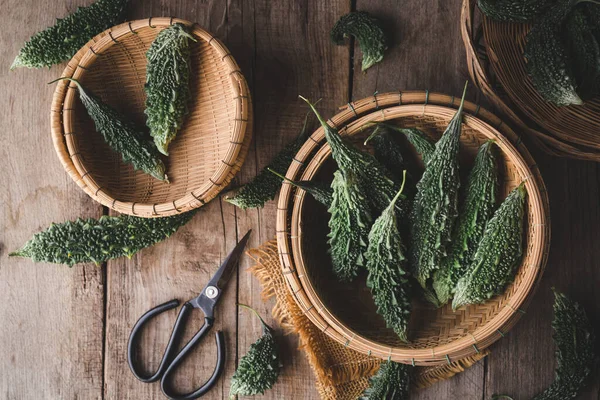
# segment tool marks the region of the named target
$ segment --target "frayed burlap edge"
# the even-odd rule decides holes
[[[355,399],[368,385],[368,378],[377,371],[381,362],[378,358],[368,356],[347,348],[333,340],[317,328],[303,313],[290,294],[280,266],[276,240],[272,240],[255,249],[249,250],[248,254],[256,264],[250,268],[250,272],[257,277],[263,288],[262,293],[263,301],[275,297],[275,304],[272,310],[272,315],[286,333],[294,333],[299,335],[301,346],[307,357],[316,378],[316,387],[323,400],[338,400]],[[486,350],[474,356],[459,360],[447,365],[431,367],[417,367],[413,383],[417,388],[425,388],[438,381],[447,379],[468,368],[490,353]]]

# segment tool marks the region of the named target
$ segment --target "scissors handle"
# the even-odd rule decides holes
[[[157,306],[142,315],[133,328],[130,335],[128,346],[128,362],[131,370],[138,380],[147,383],[161,380],[161,389],[168,398],[175,400],[189,400],[197,398],[203,395],[211,389],[223,371],[225,358],[225,343],[222,331],[216,332],[217,356],[216,365],[212,375],[207,382],[194,391],[186,394],[175,394],[167,382],[170,375],[208,332],[213,327],[214,318],[205,317],[204,325],[178,353],[174,355],[184,329],[184,325],[190,312],[194,308],[190,303],[185,303],[180,310],[162,359],[156,372],[149,376],[145,376],[138,370],[133,362],[135,343],[140,330],[152,318],[179,305],[178,300],[173,300]]]

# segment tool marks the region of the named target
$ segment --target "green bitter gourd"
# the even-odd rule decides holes
[[[566,47],[563,41],[562,34],[563,22],[574,6],[582,0],[559,0],[544,16],[533,25],[526,38],[525,53],[527,70],[536,89],[545,100],[559,106],[583,104],[582,100],[577,92],[575,79],[573,75],[573,70]]]
[[[362,71],[365,71],[373,65],[381,61],[387,48],[386,38],[378,20],[366,12],[351,12],[343,16],[336,22],[330,33],[331,40],[337,45],[343,45],[344,39],[350,35],[354,36],[358,40],[361,51],[363,55],[362,64]]]
[[[71,265],[92,262],[98,264],[116,258],[125,256],[130,257],[139,251],[168,238],[193,217],[195,210],[185,213],[169,217],[155,218],[143,218],[126,215],[122,215],[117,217],[103,216],[98,219],[80,219],[52,225],[44,231],[36,234],[20,249],[10,254],[10,256],[29,257],[35,262],[44,262]]]
[[[344,171],[351,170],[361,182],[362,189],[366,191],[369,195],[369,201],[375,215],[379,215],[389,204],[396,194],[400,187],[400,183],[396,181],[392,173],[379,162],[371,155],[361,151],[354,146],[339,134],[338,130],[327,123],[318,112],[314,106],[304,97],[300,96],[300,98],[307,102],[319,120],[324,130],[326,139],[331,148],[331,153],[339,168]],[[401,197],[396,204],[397,211],[400,217],[403,218],[408,214],[408,200],[405,195]]]
[[[553,289],[555,294],[553,326],[554,332],[553,336],[556,347],[556,355],[557,365],[555,371],[555,378],[552,384],[543,392],[533,398],[533,400],[567,400],[576,398],[579,393],[583,388],[589,376],[593,370],[596,358],[595,337],[591,324],[584,310],[579,304]],[[504,395],[494,395],[493,399],[512,399],[511,397]]]
[[[356,176],[352,170],[339,170],[334,173],[334,177],[331,186],[333,190],[333,195],[331,205],[328,210],[330,214],[328,240],[334,273],[339,281],[346,282],[353,280],[357,275],[360,268],[365,266],[364,254],[367,249],[369,232],[372,222],[372,218],[367,200]]]
[[[68,80],[73,82],[78,86],[80,98],[88,114],[94,122],[97,131],[102,134],[107,144],[115,151],[121,154],[124,162],[132,164],[134,168],[149,174],[157,179],[168,182],[168,178],[165,172],[165,166],[157,150],[150,141],[146,140],[143,134],[136,126],[117,111],[103,102],[97,97],[83,88],[78,80],[71,78],[60,78],[57,80]]]
[[[494,141],[488,141],[480,147],[467,183],[465,199],[456,224],[448,256],[443,260],[441,268],[434,275],[433,286],[440,304],[446,304],[452,296],[455,287],[458,281],[464,274],[472,258],[483,235],[485,227],[492,215],[495,207],[498,183],[495,148]]]
[[[263,207],[266,202],[274,199],[277,192],[281,187],[282,179],[270,172],[269,169],[284,175],[295,155],[307,139],[308,135],[307,125],[308,123],[308,115],[307,113],[301,133],[295,140],[288,144],[272,159],[270,163],[255,176],[253,180],[241,187],[234,196],[224,199],[228,202],[243,209]]]
[[[393,329],[402,341],[407,342],[407,329],[411,311],[410,290],[408,275],[405,269],[406,260],[405,253],[405,247],[399,230],[395,207],[395,203],[402,192],[403,186],[396,196],[382,214],[373,224],[368,237],[368,247],[365,254],[367,261],[366,265],[368,272],[367,285],[370,289],[379,314],[383,317],[388,327]]]
[[[360,400],[407,400],[409,397],[409,390],[411,377],[412,367],[408,365],[394,362],[389,360],[383,362],[377,372],[369,379],[369,386],[359,397]]]
[[[446,255],[446,248],[451,239],[451,234],[454,222],[458,214],[458,192],[460,184],[458,155],[459,149],[459,141],[462,129],[462,114],[467,85],[465,86],[460,106],[437,144],[433,155],[427,164],[421,180],[417,183],[417,193],[414,199],[411,215],[411,239],[410,260],[414,275],[424,289],[431,290],[430,281],[431,276],[440,266],[441,262]]]
[[[333,200],[333,191],[330,186],[322,182],[305,180],[301,181],[297,181],[286,178],[284,175],[278,173],[271,169],[267,169],[271,172],[283,180],[303,190],[312,195],[315,200],[329,208]]]
[[[280,368],[280,362],[278,349],[274,336],[274,330],[268,326],[256,311],[250,307],[239,303],[239,305],[252,311],[260,320],[264,334],[255,342],[250,347],[247,353],[241,358],[238,366],[232,377],[229,397],[232,399],[239,395],[244,396],[251,396],[259,394],[263,394],[266,390],[271,389],[278,379]]]
[[[479,9],[488,17],[499,21],[522,22],[527,22],[533,20],[538,17],[551,7],[557,0],[478,0]]]
[[[456,286],[454,299],[452,305],[454,310],[464,305],[481,303],[495,295],[500,294],[505,287],[514,277],[515,269],[518,265],[523,253],[522,243],[523,239],[523,222],[526,194],[524,182],[510,193],[497,210],[486,226],[484,233],[471,262],[464,276],[460,278]]]
[[[190,51],[189,40],[196,41],[186,26],[180,23],[176,23],[161,31],[152,43],[146,54],[147,62],[145,91],[147,95],[145,112],[147,116],[147,124],[156,146],[161,153],[168,155],[168,146],[175,137],[182,124],[184,117],[188,112],[188,103],[190,96],[189,82],[190,70]]]
[[[421,156],[422,160],[425,165],[429,162],[435,151],[435,143],[425,133],[418,129],[414,128],[403,128],[390,124],[382,122],[378,122],[376,125],[381,125],[404,134],[411,145],[414,147],[416,152]]]
[[[62,19],[58,19],[55,25],[35,34],[25,44],[11,65],[10,70],[20,67],[38,68],[51,66],[70,59],[82,47],[91,39],[98,34],[115,25],[127,4],[129,0],[99,0],[89,6],[85,7],[80,7],[73,13]]]
[[[397,181],[402,180],[402,173],[406,168],[406,164],[404,155],[400,146],[392,137],[390,133],[390,128],[384,125],[376,124],[375,128],[368,138],[364,142],[365,145],[372,143],[374,155],[377,160],[391,172]]]
[[[571,13],[567,19],[565,28],[567,37],[567,49],[571,52],[569,57],[572,61],[575,80],[577,91],[582,100],[588,100],[597,92],[600,75],[600,46],[594,34],[594,28],[592,24],[586,16],[587,9],[581,8],[576,8]]]

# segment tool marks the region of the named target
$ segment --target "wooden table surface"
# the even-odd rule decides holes
[[[50,105],[54,86],[45,84],[60,75],[64,65],[42,70],[8,70],[13,58],[29,36],[91,0],[1,0],[2,30],[0,37],[0,116],[1,126],[0,169],[3,173],[0,188],[0,399],[161,399],[159,385],[140,384],[129,371],[125,357],[129,331],[139,316],[150,307],[173,298],[185,300],[196,295],[238,237],[252,227],[251,247],[275,237],[275,202],[261,210],[242,211],[216,198],[174,237],[129,259],[118,259],[100,267],[93,265],[66,266],[34,263],[26,259],[8,259],[8,252],[18,248],[34,233],[53,223],[80,217],[97,217],[108,212],[83,193],[62,168],[55,154],[50,137]],[[468,76],[459,28],[460,0],[295,0],[130,0],[128,19],[173,15],[198,23],[224,41],[240,64],[251,86],[255,110],[255,138],[236,184],[248,181],[283,145],[298,134],[306,108],[296,97],[323,98],[319,108],[330,116],[339,105],[380,92],[410,89],[425,89],[459,95]],[[551,254],[543,280],[526,315],[506,337],[493,346],[491,355],[464,373],[425,390],[414,391],[413,399],[489,399],[493,393],[508,393],[525,400],[544,388],[553,379],[554,349],[551,337],[552,300],[551,285],[569,294],[584,305],[593,320],[600,321],[599,261],[600,255],[600,173],[596,164],[549,157],[530,147],[545,177],[551,201],[553,233]],[[237,362],[260,333],[259,322],[246,311],[236,312],[236,302],[251,304],[270,320],[270,303],[262,303],[258,281],[245,270],[251,264],[246,258],[218,308],[217,329],[225,329],[228,355],[224,376],[206,398],[227,398],[230,378]],[[351,9],[368,10],[382,19],[394,38],[383,62],[364,73],[359,72],[360,52],[348,46],[333,47],[327,33],[336,20]],[[284,369],[277,385],[262,398],[275,399],[317,399],[312,372],[295,336],[286,336]],[[186,362],[176,379],[181,387],[191,389],[212,373],[215,350],[212,338]],[[174,311],[161,318],[144,333],[144,360],[156,367],[175,317]],[[600,395],[598,374],[579,398],[598,399]],[[470,89],[469,99],[479,100],[475,89]]]

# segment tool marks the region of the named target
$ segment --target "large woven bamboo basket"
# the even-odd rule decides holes
[[[221,42],[195,24],[175,18],[153,18],[128,22],[114,27],[95,37],[76,54],[65,69],[62,76],[79,79],[83,86],[123,113],[140,126],[144,127],[146,52],[154,39],[161,30],[177,22],[190,26],[197,42],[191,44],[191,73],[190,86],[192,94],[184,124],[169,148],[169,157],[164,159],[170,183],[162,182],[122,162],[120,154],[111,150],[97,131],[80,101],[76,86],[68,81],[59,81],[52,102],[51,118],[53,142],[60,161],[73,180],[93,199],[118,212],[145,217],[167,216],[197,208],[214,198],[232,179],[242,166],[252,135],[252,105],[247,83],[231,54]]]
[[[331,337],[346,346],[366,354],[414,365],[438,365],[474,355],[504,336],[525,311],[545,266],[550,236],[547,192],[536,165],[520,139],[507,125],[484,109],[467,102],[461,141],[461,165],[471,165],[480,144],[489,139],[495,139],[501,151],[500,173],[502,178],[502,197],[524,180],[528,191],[525,254],[514,283],[508,287],[505,293],[481,305],[464,307],[453,313],[449,305],[436,309],[423,302],[415,301],[409,330],[410,344],[402,344],[377,314],[370,293],[365,284],[364,277],[351,284],[339,284],[332,275],[326,240],[328,215],[324,207],[288,183],[284,183],[279,198],[277,220],[277,239],[283,271],[294,299],[312,322]],[[360,144],[364,140],[363,125],[370,121],[386,121],[408,127],[418,127],[436,139],[441,135],[455,112],[459,100],[449,96],[425,92],[382,93],[350,104],[328,122]],[[330,181],[335,165],[330,156],[330,148],[324,141],[324,132],[322,128],[315,131],[296,156],[287,173],[288,178]],[[469,168],[463,168],[464,175]]]
[[[523,51],[526,35],[531,27],[527,24],[499,22],[486,18],[476,6],[477,0],[463,0],[461,19],[461,31],[465,47],[469,72],[474,82],[489,100],[495,106],[524,132],[535,140],[535,144],[550,154],[573,158],[600,161],[600,139],[597,133],[600,125],[600,98],[595,98],[581,106],[558,107],[546,102],[536,90],[526,72]]]

